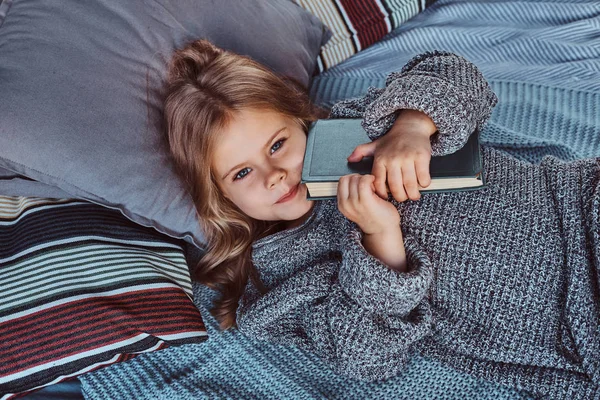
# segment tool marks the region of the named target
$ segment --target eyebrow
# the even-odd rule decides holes
[[[286,127],[282,127],[282,128],[276,131],[270,138],[266,143],[263,149],[266,149],[273,141],[279,134],[279,133],[283,131]],[[230,173],[239,168],[245,164],[246,164],[246,160],[245,162],[239,164],[230,169],[229,171],[222,176],[222,180],[224,180]]]

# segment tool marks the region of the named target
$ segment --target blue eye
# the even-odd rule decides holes
[[[237,172],[239,173],[235,175],[234,180],[243,179],[249,172],[244,173],[246,174],[241,174],[245,171],[250,169],[249,168],[245,168]]]
[[[234,181],[243,179],[248,175],[250,169],[248,168],[244,168],[238,172],[234,177],[233,179]],[[283,144],[287,139],[281,139],[274,143],[274,144],[271,148],[271,154],[272,154],[277,151],[281,148]]]
[[[280,139],[282,140],[278,140],[271,148],[272,152],[270,153],[273,153],[281,148],[281,147],[285,141],[287,139]]]

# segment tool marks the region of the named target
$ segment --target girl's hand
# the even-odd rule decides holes
[[[376,196],[374,184],[375,177],[371,175],[350,174],[340,178],[337,191],[337,202],[338,208],[344,216],[358,225],[365,234],[370,235],[383,233],[398,230],[400,222],[400,216],[398,211],[393,204]]]
[[[420,194],[419,189],[427,187],[431,182],[429,171],[429,166],[431,158],[431,150],[430,137],[438,130],[432,120],[424,113],[414,110],[401,110],[392,128],[384,135],[375,141],[357,146],[353,152],[348,158],[348,162],[357,162],[366,156],[374,156],[372,173],[375,177],[374,187],[378,196],[382,199],[388,199],[388,190],[399,203],[408,200],[420,200]]]

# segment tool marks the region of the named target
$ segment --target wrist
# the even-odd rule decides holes
[[[363,233],[362,243],[366,250],[372,255],[377,258],[389,268],[399,272],[405,272],[407,268],[407,262],[406,255],[403,243],[403,236],[399,225],[394,229],[384,232],[371,234]]]
[[[368,237],[372,239],[379,238],[400,237],[401,239],[402,234],[399,222],[398,224],[390,225],[389,227],[374,231],[369,232],[362,230],[363,234],[363,237]]]
[[[423,132],[426,136],[430,137],[437,132],[437,127],[430,117],[422,111],[410,109],[404,109],[396,111],[396,119],[390,131],[395,130],[399,130],[399,131],[408,129],[415,131]]]
[[[365,226],[358,224],[363,234],[363,235],[374,236],[379,236],[381,237],[389,235],[397,235],[400,230],[400,216],[397,212],[398,218],[390,218],[386,220],[387,225],[383,226]]]

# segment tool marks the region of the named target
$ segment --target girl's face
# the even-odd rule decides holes
[[[275,111],[249,109],[238,112],[217,140],[212,161],[213,172],[223,194],[235,204],[242,212],[255,219],[267,221],[290,221],[289,227],[301,222],[308,214],[312,207],[313,202],[306,199],[307,191],[306,186],[300,183],[304,152],[306,145],[306,135],[299,123],[288,117]]]

